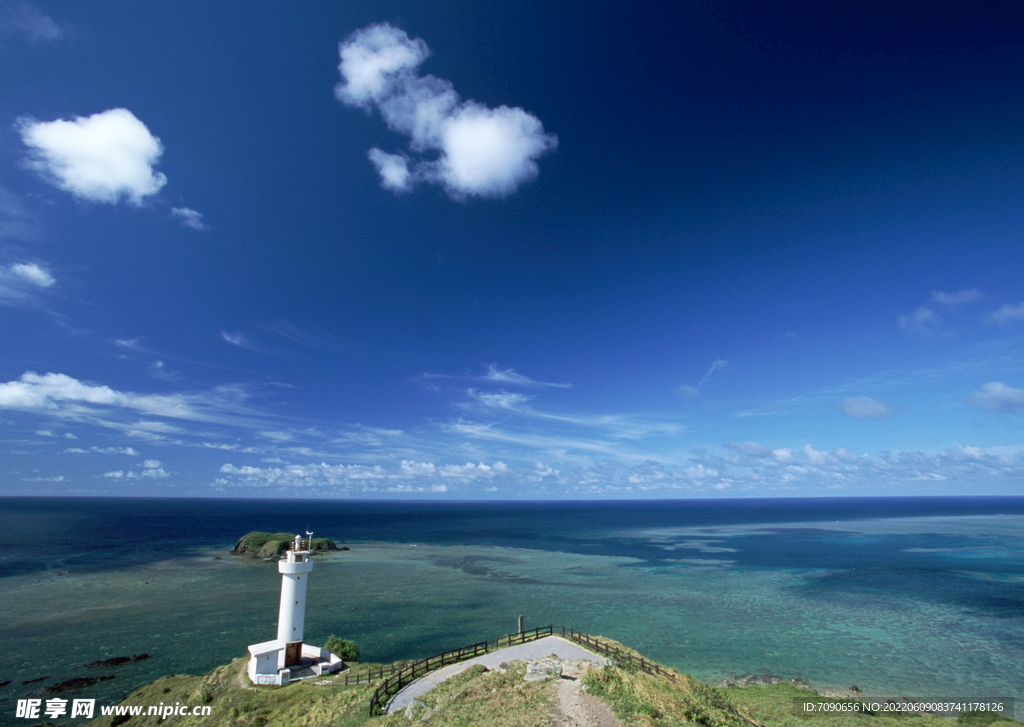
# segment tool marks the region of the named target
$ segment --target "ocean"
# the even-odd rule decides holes
[[[15,703],[61,681],[90,675],[115,677],[59,696],[114,703],[136,687],[166,673],[201,673],[246,653],[246,646],[275,637],[279,577],[273,564],[236,560],[226,552],[248,531],[312,531],[351,548],[317,562],[309,583],[305,641],[321,644],[331,633],[357,642],[366,661],[381,662],[421,657],[514,631],[520,614],[528,627],[556,624],[617,639],[670,666],[712,683],[750,673],[802,678],[821,689],[857,686],[867,695],[964,700],[1016,699],[1018,720],[1024,715],[1024,497],[869,498],[550,502],[440,502],[82,498],[0,498],[0,683],[0,725],[28,723],[15,717]],[[89,662],[144,653],[150,657],[112,668],[85,668]]]

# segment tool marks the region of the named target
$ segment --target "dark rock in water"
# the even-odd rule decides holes
[[[43,690],[43,695],[50,695],[87,687],[92,686],[103,681],[114,679],[113,675],[107,676],[74,678],[49,686]]]
[[[24,685],[35,683],[42,681],[51,677],[47,676],[44,676],[20,682]]]
[[[131,656],[124,656],[91,662],[78,668],[112,667],[131,662],[143,660],[149,658],[149,654],[144,653]]]
[[[750,675],[743,677],[735,677],[726,681],[724,686],[729,687],[767,686],[787,681],[784,679],[771,674],[763,674],[761,675]]]
[[[0,682],[0,687],[3,687],[11,683],[11,680],[7,680],[7,681]]]
[[[293,542],[296,536],[289,533],[278,533],[274,534],[258,531],[253,531],[240,538],[236,544],[235,548],[230,551],[232,555],[265,560],[277,560],[285,553]],[[313,553],[346,550],[350,549],[344,546],[340,547],[328,538],[314,538],[308,547]]]
[[[857,694],[861,693],[861,689],[857,686],[853,685],[849,687],[849,691],[853,693]]]
[[[806,679],[800,677],[796,677],[791,680],[793,684],[807,688],[810,688],[810,682]]]

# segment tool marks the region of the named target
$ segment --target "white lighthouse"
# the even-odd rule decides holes
[[[277,641],[285,642],[284,666],[292,666],[301,662],[301,655],[308,575],[314,568],[310,550],[302,550],[303,543],[297,534],[294,548],[287,551],[285,559],[278,562],[278,570],[282,577],[278,620]]]
[[[278,565],[278,570],[281,575],[281,587],[276,640],[249,645],[250,658],[247,671],[253,684],[286,684],[291,681],[334,672],[342,668],[343,663],[339,657],[319,647],[303,644],[303,632],[308,580],[314,564],[311,558],[310,541],[305,542],[297,535],[294,542]],[[307,536],[313,535],[307,531]]]

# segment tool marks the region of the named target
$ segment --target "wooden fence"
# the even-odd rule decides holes
[[[474,644],[409,663],[399,668],[385,667],[349,678],[370,681],[364,674],[391,672],[374,692],[370,700],[369,711],[370,716],[383,714],[389,701],[406,686],[421,677],[444,666],[480,656],[495,650],[524,643],[548,636],[557,634],[611,658],[622,666],[634,667],[647,673],[675,678],[673,674],[665,670],[661,666],[580,632],[563,626],[557,627],[551,625],[511,634],[491,640]],[[352,681],[353,685],[362,681]]]

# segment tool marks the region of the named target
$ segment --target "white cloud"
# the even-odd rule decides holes
[[[474,389],[470,389],[466,392],[479,402],[487,407],[520,411],[532,397],[523,394],[512,392],[482,392]]]
[[[115,108],[86,117],[45,122],[24,118],[19,121],[19,128],[24,142],[32,151],[29,165],[58,187],[82,199],[93,202],[116,203],[126,198],[131,204],[138,205],[147,197],[157,193],[167,181],[165,175],[153,170],[163,151],[161,141],[151,134],[147,127],[127,109]]]
[[[377,169],[381,179],[381,183],[384,188],[397,192],[410,191],[415,181],[409,166],[409,159],[403,155],[387,153],[377,148],[371,148],[368,153],[368,157]]]
[[[83,454],[91,452],[105,454],[121,454],[133,456],[138,456],[140,453],[131,447],[111,447],[101,448],[93,445],[89,450],[78,448],[69,448],[64,450],[64,453]]]
[[[51,287],[56,282],[49,272],[34,263],[18,263],[9,267],[9,273],[20,277],[32,284],[44,288]]]
[[[757,442],[748,441],[746,442],[730,443],[726,444],[726,447],[746,456],[762,458],[773,455],[771,449]]]
[[[161,462],[157,460],[151,459],[143,462],[141,466],[147,469],[156,469],[161,467]]]
[[[1017,305],[1005,304],[988,316],[988,320],[993,323],[1002,325],[1024,321],[1024,302]]]
[[[967,401],[989,410],[1008,412],[1024,408],[1024,389],[1011,387],[1001,382],[988,382],[982,386],[980,390],[967,397]]]
[[[21,37],[28,41],[33,43],[41,41],[57,41],[64,38],[64,32],[54,20],[44,14],[29,2],[21,2],[12,4],[0,11],[0,40],[13,37]]]
[[[940,291],[933,291],[931,294],[931,301],[942,304],[947,306],[954,307],[977,300],[982,297],[979,289],[965,289],[954,293],[948,293]]]
[[[892,416],[895,412],[895,407],[890,403],[863,396],[846,398],[836,404],[837,408],[844,414],[853,418],[860,419],[870,418],[875,419],[883,419]]]
[[[920,335],[935,335],[940,333],[942,328],[940,319],[935,312],[926,306],[920,306],[913,313],[901,316],[897,320],[899,327],[908,332]]]
[[[249,350],[259,351],[241,332],[232,332],[222,331],[221,336],[223,340],[232,345]]]
[[[61,418],[87,422],[123,431],[129,435],[158,440],[162,434],[179,433],[180,429],[162,421],[136,419],[139,414],[143,415],[201,422],[253,426],[260,423],[253,418],[253,413],[241,406],[247,394],[239,387],[219,387],[210,392],[165,394],[143,394],[115,390],[108,386],[86,383],[64,374],[50,373],[42,375],[30,371],[13,381],[0,383],[0,409],[12,409]]]
[[[199,231],[209,229],[202,214],[189,208],[171,208],[171,215],[180,221],[182,225],[188,228]]]
[[[117,471],[110,471],[103,474],[103,477],[113,479],[161,479],[169,477],[171,475],[160,467],[153,469],[146,469],[141,472],[119,470]]]
[[[35,263],[17,263],[8,267],[0,266],[0,304],[17,306],[22,305],[32,305],[36,300],[36,295],[40,289],[46,289],[55,285],[56,281],[48,271]]]
[[[505,369],[500,368],[495,364],[489,364],[486,369],[483,379],[487,381],[505,384],[517,385],[525,387],[538,387],[571,388],[572,384],[546,382],[534,380],[517,372],[511,368]]]
[[[716,359],[711,364],[708,370],[699,382],[694,386],[684,384],[679,387],[679,391],[686,396],[693,398],[700,396],[704,387],[710,382],[715,373],[728,365],[727,361],[723,359]]]
[[[336,84],[335,95],[345,105],[378,110],[390,129],[410,136],[410,150],[419,156],[418,160],[373,148],[369,153],[385,188],[404,192],[418,182],[440,183],[455,200],[471,196],[500,197],[511,193],[538,174],[536,159],[557,146],[557,137],[545,132],[539,119],[520,108],[504,106],[489,108],[474,101],[462,101],[450,82],[430,75],[419,76],[416,71],[430,53],[422,39],[413,39],[400,29],[385,23],[362,27],[339,45],[341,83]]]

